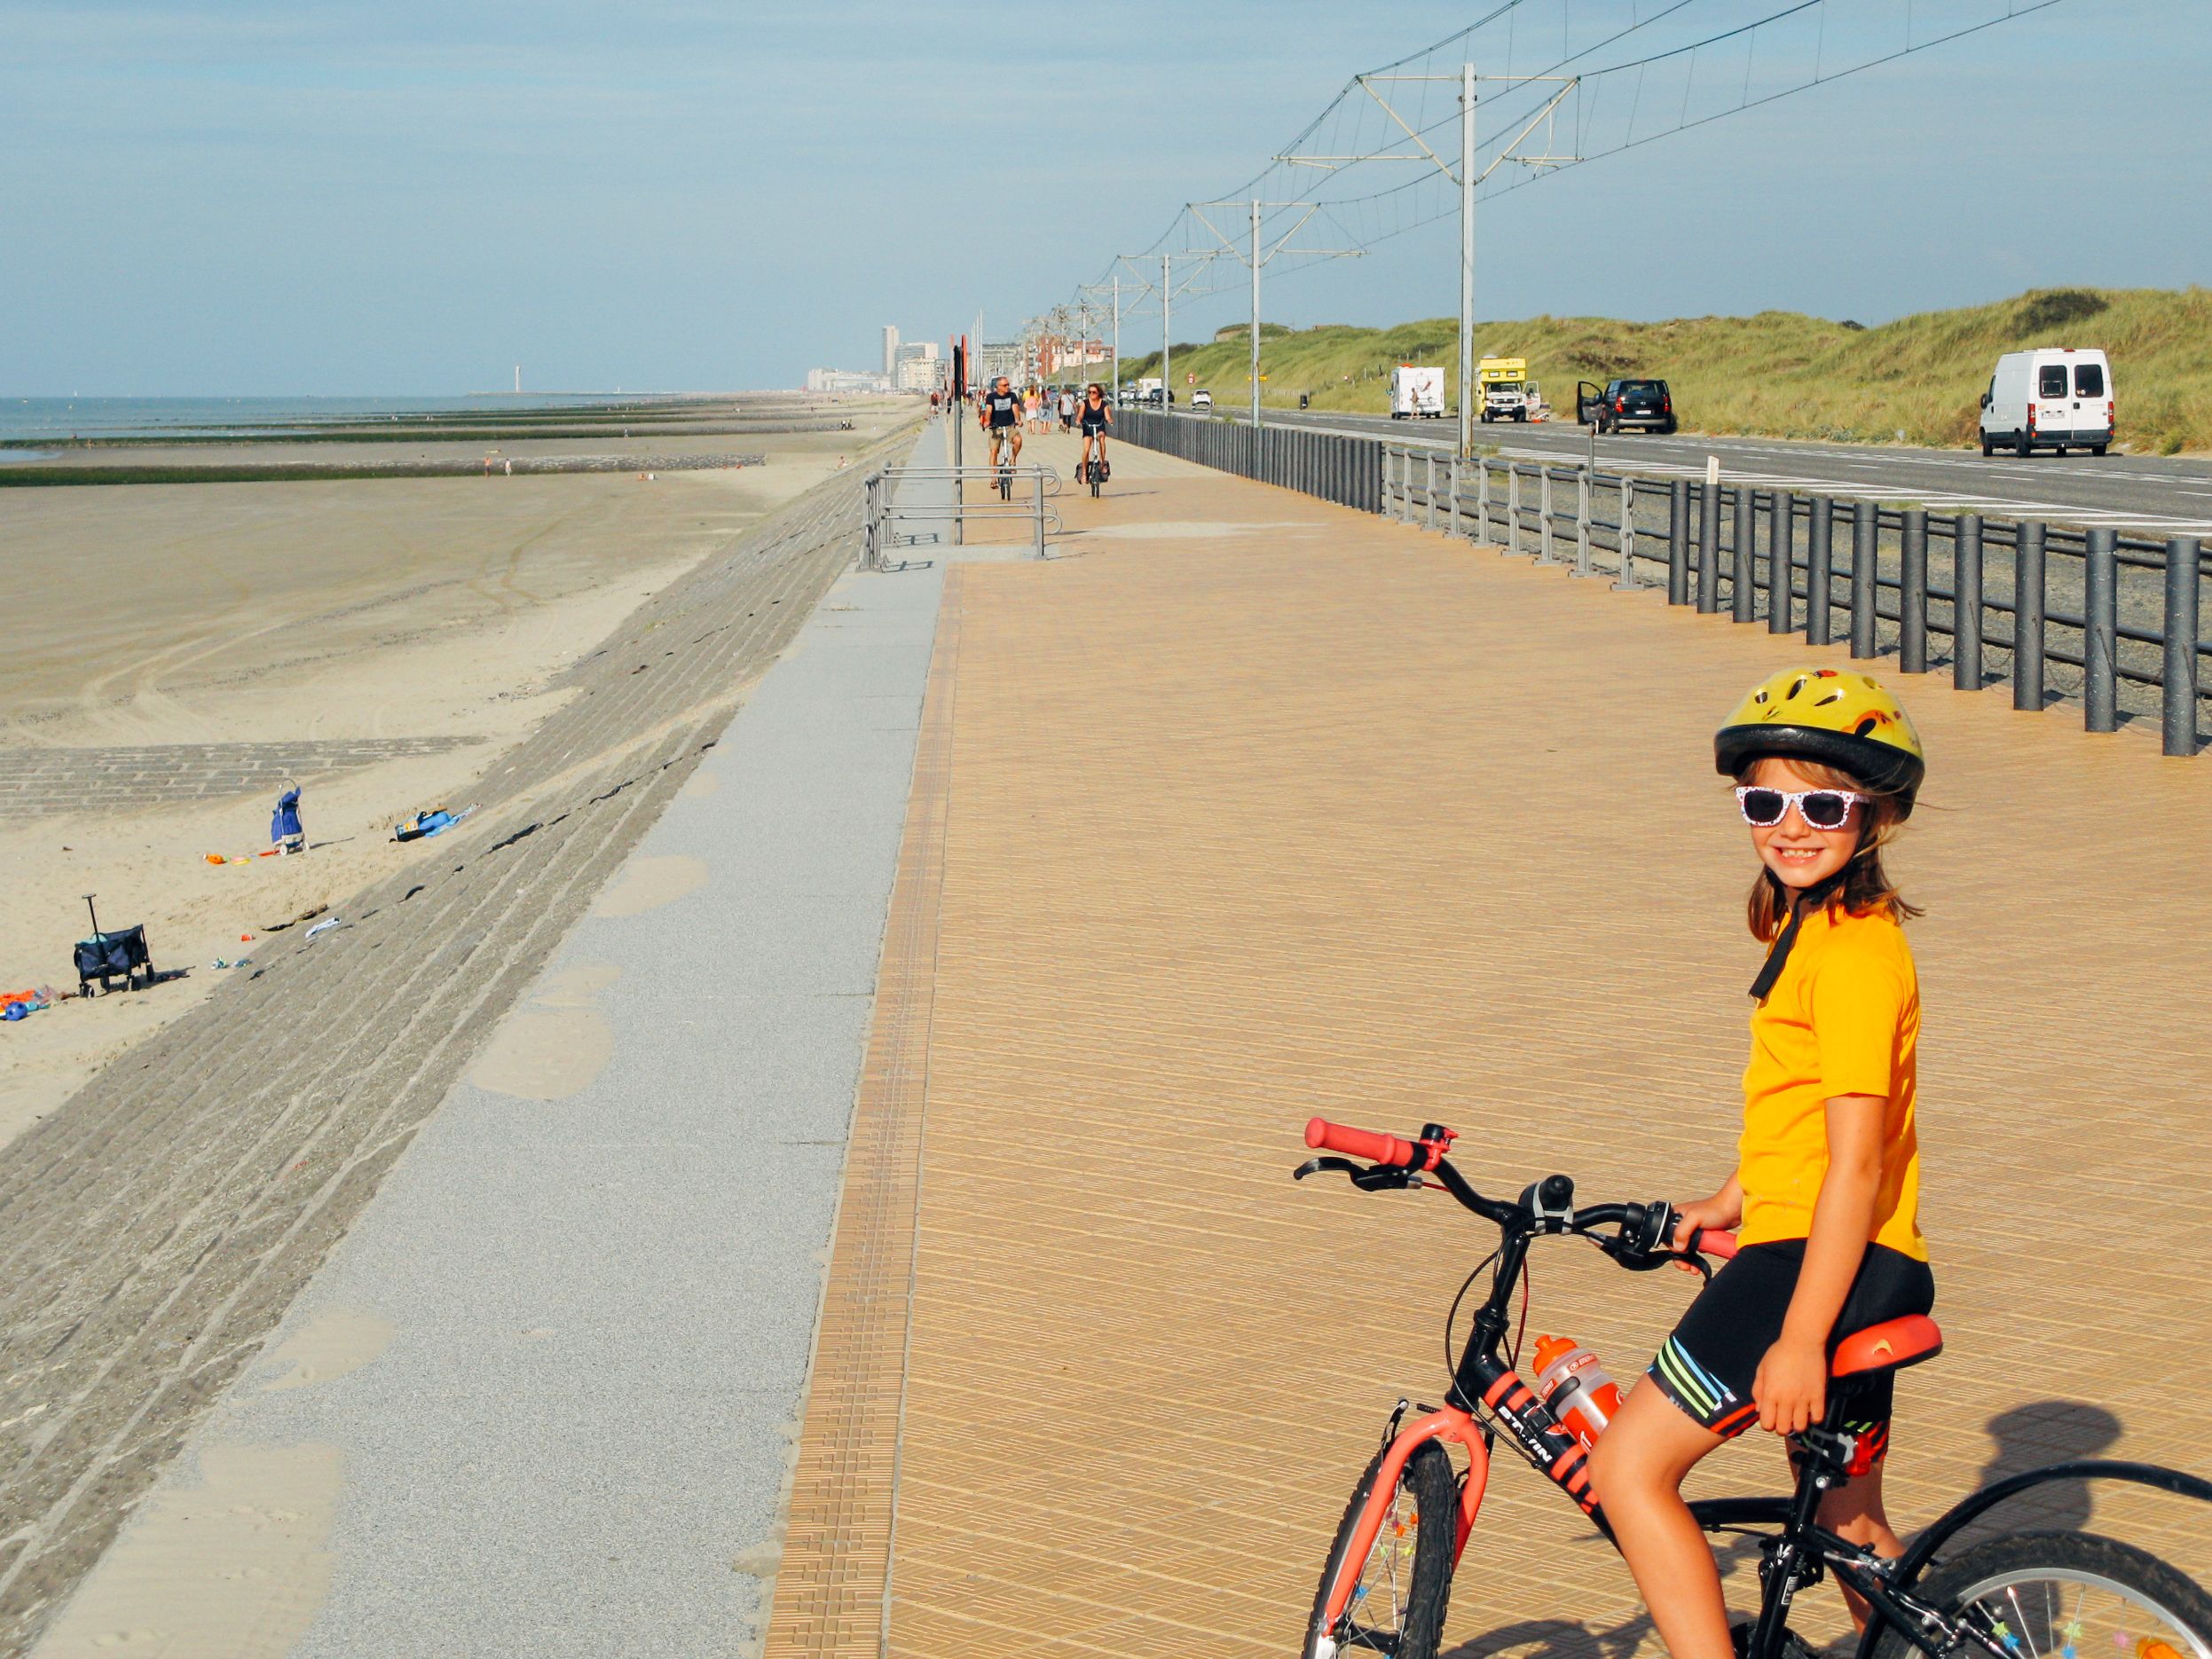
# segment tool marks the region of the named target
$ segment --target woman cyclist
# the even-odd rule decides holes
[[[1077,421],[1082,444],[1082,461],[1077,478],[1089,481],[1088,468],[1095,452],[1099,479],[1102,483],[1106,475],[1106,449],[1107,431],[1113,421],[1113,414],[1103,388],[1098,382],[1089,383],[1077,413]]]
[[[1735,1171],[1714,1196],[1681,1207],[1681,1228],[1738,1229],[1739,1252],[1699,1293],[1594,1450],[1590,1468],[1600,1501],[1673,1659],[1729,1659],[1734,1647],[1715,1560],[1679,1492],[1682,1479],[1705,1455],[1753,1425],[1787,1435],[1820,1422],[1826,1406],[1829,1357],[1838,1341],[1872,1324],[1931,1309],[1934,1288],[1917,1216],[1916,1048],[1921,1014],[1915,971],[1901,924],[1915,915],[1885,872],[1881,853],[1911,809],[1925,767],[1920,743],[1901,706],[1874,680],[1853,671],[1807,667],[1781,672],[1752,690],[1715,736],[1717,770],[1731,777],[1760,868],[1749,899],[1750,931],[1770,949],[1756,981],[1743,1123]],[[1858,1447],[1850,1480],[1824,1495],[1818,1519],[1829,1530],[1892,1557],[1903,1553],[1883,1509],[1881,1461],[1887,1446],[1893,1372],[1881,1372],[1851,1399],[1847,1424]]]

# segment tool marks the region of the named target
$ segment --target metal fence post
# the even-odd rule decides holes
[[[2040,521],[2018,523],[2015,533],[2013,703],[2016,709],[2041,712],[2045,701],[2044,678],[2046,620],[2045,525]]]
[[[1521,519],[1521,480],[1519,462],[1508,462],[1507,467],[1507,492],[1506,552],[1516,554],[1520,551]]]
[[[1789,491],[1777,487],[1772,497],[1769,535],[1768,632],[1785,634],[1793,631],[1794,540],[1794,499]]]
[[[1830,498],[1814,495],[1809,503],[1806,632],[1808,644],[1827,645],[1831,641],[1830,604],[1831,601],[1833,505]]]
[[[2091,529],[2085,535],[2084,587],[2084,727],[2088,732],[2106,733],[2116,731],[2116,530]]]
[[[1491,482],[1489,463],[1486,457],[1478,457],[1476,460],[1477,484],[1476,508],[1477,540],[1486,545],[1491,539]]]
[[[1927,515],[1924,508],[1910,508],[1903,511],[1901,540],[1900,611],[1901,615],[1900,664],[1901,672],[1924,673],[1927,667]]]
[[[1852,604],[1850,656],[1854,658],[1872,658],[1877,655],[1878,609],[1878,507],[1871,501],[1857,501],[1853,508],[1853,562],[1851,578]]]
[[[2193,756],[2197,747],[2200,545],[2196,538],[2175,537],[2167,543],[2162,676],[2163,752],[2170,756]]]
[[[864,479],[864,527],[862,563],[862,570],[873,570],[878,568],[880,561],[878,515],[881,475],[878,474]]]
[[[1982,520],[1979,515],[1964,514],[1956,518],[1954,545],[1954,684],[1956,688],[1980,690],[1983,683],[1983,586],[1984,559]]]
[[[1615,586],[1616,591],[1633,589],[1638,586],[1633,572],[1636,537],[1635,522],[1635,486],[1633,479],[1625,476],[1619,480],[1620,499],[1618,542],[1619,546],[1619,570]]]
[[[1036,555],[1041,560],[1046,557],[1046,539],[1045,491],[1043,471],[1040,467],[1033,481],[1035,491],[1035,526]]]
[[[1547,463],[1539,463],[1539,546],[1538,562],[1549,564],[1555,562],[1553,552],[1553,520],[1554,513],[1552,470]]]
[[[1756,619],[1756,541],[1755,530],[1756,491],[1749,484],[1736,486],[1734,521],[1732,619],[1740,625]]]
[[[1677,478],[1669,484],[1667,603],[1677,606],[1689,603],[1689,481]]]
[[[1580,578],[1591,575],[1590,562],[1591,495],[1594,478],[1586,467],[1576,472],[1576,533],[1577,546],[1574,574]]]
[[[1714,614],[1718,609],[1719,526],[1721,501],[1720,485],[1709,480],[1703,484],[1699,531],[1696,609],[1701,613]]]
[[[1435,453],[1432,449],[1425,454],[1425,507],[1424,528],[1433,530],[1436,523],[1436,484]]]
[[[1460,499],[1460,460],[1456,454],[1449,460],[1447,470],[1449,499],[1449,534],[1454,539],[1459,539],[1461,531]]]

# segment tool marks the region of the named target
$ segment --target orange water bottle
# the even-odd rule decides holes
[[[1593,1352],[1569,1338],[1539,1334],[1534,1355],[1538,1373],[1531,1388],[1562,1426],[1586,1448],[1593,1445],[1621,1405],[1621,1392]]]

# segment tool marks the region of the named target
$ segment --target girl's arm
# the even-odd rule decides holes
[[[1685,1243],[1692,1228],[1724,1230],[1733,1230],[1741,1224],[1744,1205],[1744,1193],[1739,1172],[1733,1172],[1723,1187],[1711,1197],[1676,1207],[1679,1219],[1675,1235],[1677,1244]]]
[[[1762,1361],[1753,1386],[1761,1427],[1781,1435],[1798,1432],[1819,1421],[1826,1408],[1828,1340],[1866,1252],[1882,1173],[1881,1149],[1887,1099],[1877,1096],[1838,1096],[1824,1103],[1829,1164],[1819,1191],[1803,1264],[1781,1333]]]

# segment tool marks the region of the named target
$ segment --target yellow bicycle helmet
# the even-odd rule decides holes
[[[1854,670],[1802,667],[1782,671],[1752,689],[1714,736],[1716,769],[1735,777],[1749,761],[1768,757],[1801,759],[1845,771],[1873,790],[1897,798],[1901,816],[1909,814],[1925,771],[1925,757],[1916,729],[1897,700],[1873,678]]]

